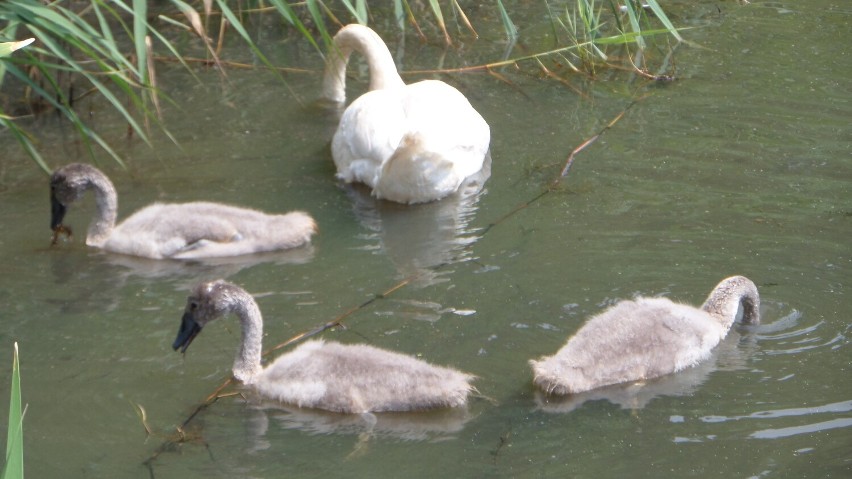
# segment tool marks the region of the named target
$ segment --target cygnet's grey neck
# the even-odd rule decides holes
[[[89,178],[90,185],[94,190],[96,202],[97,213],[94,219],[90,224],[88,230],[86,243],[91,246],[100,247],[104,245],[112,232],[115,226],[117,215],[117,194],[113,185],[109,179],[98,170],[92,169]]]
[[[333,101],[341,103],[345,101],[346,69],[351,55],[354,50],[364,56],[368,62],[370,73],[370,90],[403,87],[404,83],[398,73],[392,57],[386,45],[376,33],[367,27],[355,24],[346,26],[335,35],[332,50],[328,53],[327,65],[323,82],[323,97]]]
[[[728,329],[735,320],[741,303],[743,308],[742,323],[759,324],[760,320],[759,310],[760,306],[760,301],[757,289],[752,281],[742,276],[734,276],[722,280],[713,290],[701,308],[714,316]]]
[[[241,342],[233,366],[233,374],[235,378],[246,384],[251,384],[262,369],[261,364],[261,358],[263,325],[262,316],[259,308],[252,296],[242,290],[234,289],[228,292],[230,304],[229,310],[238,317],[241,325]]]

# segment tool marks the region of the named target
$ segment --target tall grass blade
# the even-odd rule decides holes
[[[81,121],[74,110],[66,106],[67,100],[62,97],[54,78],[43,68],[39,68],[44,80],[50,83],[59,98],[55,98],[23,72],[13,65],[9,65],[7,71],[24,83],[42,98],[64,115],[78,131],[91,155],[94,156],[89,139],[93,140],[99,145],[118,163],[123,167],[125,166],[122,160],[117,154],[104,140]]]
[[[405,29],[405,10],[402,3],[402,0],[393,0],[394,12],[394,18],[398,28],[402,31],[406,30]]]
[[[0,112],[0,125],[8,129],[19,143],[24,150],[38,165],[45,173],[51,173],[52,171],[38,151],[29,135],[15,123],[13,119],[5,115],[1,109]]]
[[[18,356],[18,344],[14,342],[12,373],[12,378],[9,408],[6,454],[6,460],[2,475],[3,479],[23,478],[24,465],[23,458],[23,441],[21,397],[20,382],[20,374]]]
[[[365,0],[356,0],[356,10],[358,11],[359,17],[364,18],[365,22],[366,22],[368,18],[367,7],[367,1]]]
[[[660,6],[657,0],[645,0],[650,8],[661,22],[678,41],[683,41],[683,39],[678,32],[666,15]]]
[[[251,39],[247,31],[233,12],[227,5],[225,0],[216,0],[223,14],[228,20],[232,26],[242,37],[262,63],[268,67],[283,83],[297,101],[300,102],[299,98],[286,81],[278,70],[267,58],[260,50]]]
[[[331,36],[325,24],[325,20],[319,7],[317,0],[306,0],[306,5],[313,21],[315,25],[320,32],[321,36],[327,47],[331,45],[333,41]]]
[[[487,69],[516,64],[524,61],[535,60],[546,57],[589,47],[593,42],[587,41],[557,48],[546,51],[531,54],[490,63],[475,67],[468,67],[467,70],[478,69]],[[647,30],[641,33],[629,32],[607,37],[602,37],[595,39],[594,43],[601,45],[614,45],[635,43],[637,38],[641,35],[649,36],[669,33],[668,29],[658,29],[654,30]]]
[[[518,33],[518,29],[515,25],[511,20],[501,0],[497,0],[498,8],[504,27],[507,37],[508,41],[512,43],[517,40]]]
[[[115,39],[112,33],[112,30],[99,5],[99,1],[95,1],[91,3],[93,11],[94,11],[100,27],[101,33],[107,45],[116,45]]]
[[[274,71],[276,71],[273,66],[253,41],[245,28],[235,14],[227,4],[225,0],[217,0],[217,3],[223,14],[230,24],[238,33],[243,39],[249,47],[262,62]]]
[[[147,21],[145,24],[150,34],[157,38],[186,69],[200,84],[200,80],[194,72],[185,61],[182,55],[177,51],[176,47],[157,30],[153,28]],[[132,15],[132,10],[121,2],[114,3],[119,7]],[[114,17],[121,23],[121,16],[116,12],[110,10]],[[106,5],[101,4],[106,9]]]
[[[0,43],[0,58],[8,56],[13,52],[26,46],[34,42],[35,38],[31,38],[26,40],[20,41],[10,42],[6,42]]]
[[[638,14],[636,10],[635,4],[631,1],[627,1],[625,4],[625,8],[627,12],[629,21],[632,29],[634,33],[639,34],[636,38],[636,42],[640,49],[645,49],[646,45],[644,39],[641,35],[641,27],[638,20]]]
[[[424,41],[426,40],[426,36],[422,31],[412,10],[408,0],[401,0],[405,10],[408,20],[414,28],[418,36]]]
[[[140,84],[149,84],[147,65],[147,50],[145,40],[147,33],[146,18],[147,20],[147,0],[133,0],[133,40],[136,51],[136,55],[138,75],[138,80]]]
[[[287,22],[296,28],[302,35],[306,39],[313,45],[322,57],[323,53],[322,50],[316,42],[312,35],[289,4],[283,0],[269,0],[270,2]]]
[[[203,42],[218,71],[223,77],[227,77],[227,73],[220,60],[219,56],[213,46],[210,39],[207,34],[204,26],[201,21],[201,17],[193,7],[181,0],[171,0],[174,5],[182,12],[189,22],[193,30],[196,34]]]
[[[9,23],[0,31],[4,34],[6,38],[15,38],[16,36],[17,30],[19,23],[13,21],[9,21]],[[2,86],[6,71],[5,66],[6,63],[2,60],[2,57],[0,57],[0,86]]]
[[[358,23],[362,25],[367,25],[368,21],[367,17],[366,6],[364,0],[356,0],[356,5],[352,5],[351,0],[342,0],[342,2],[345,6],[355,18]]]
[[[460,5],[457,0],[452,0],[452,3],[459,15],[462,21],[465,25],[472,33],[477,39],[479,36],[468,18],[466,14]]]
[[[122,102],[116,97],[114,93],[92,74],[76,62],[51,36],[30,24],[30,29],[52,53],[62,60],[83,76],[108,100],[112,107],[121,113],[124,118],[137,134],[150,146],[150,142],[144,131],[132,115],[127,110]],[[118,72],[109,76],[113,83],[127,93],[132,102],[138,103],[138,98],[133,91],[126,78]],[[102,63],[101,67],[106,70],[110,67]],[[73,43],[74,39],[66,38],[65,40]],[[81,45],[77,44],[78,48],[85,50]],[[56,88],[57,93],[60,88]]]
[[[451,40],[448,32],[446,26],[443,16],[442,10],[437,0],[429,0],[429,3],[438,24],[443,33],[447,45],[451,45]]]

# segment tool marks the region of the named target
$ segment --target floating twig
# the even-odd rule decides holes
[[[511,430],[510,430],[500,435],[498,444],[496,448],[492,452],[493,459],[493,463],[496,464],[499,456],[502,450],[509,442],[511,435]]]
[[[137,403],[132,403],[136,410],[137,414],[139,417],[143,427],[148,437],[154,435],[150,427],[147,422],[147,415],[144,407]]]

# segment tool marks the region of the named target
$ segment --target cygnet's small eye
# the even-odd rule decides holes
[[[195,301],[190,301],[189,304],[189,309],[190,311],[194,311],[198,309],[199,304]]]

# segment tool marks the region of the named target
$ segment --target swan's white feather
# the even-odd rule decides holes
[[[371,66],[371,75],[379,75],[384,79],[370,91],[360,96],[344,111],[332,141],[332,155],[338,171],[337,176],[344,181],[366,183],[377,197],[403,203],[420,203],[442,198],[456,191],[465,179],[481,170],[490,142],[490,130],[486,122],[460,91],[442,81],[426,80],[405,86],[398,74],[386,46],[371,29],[358,25],[350,25],[343,28],[335,38],[335,44],[345,55],[332,55],[326,75],[326,97],[342,101],[344,97],[342,79],[335,83],[345,65],[352,50],[358,51],[366,57]],[[396,166],[396,175],[388,179],[386,165],[392,158],[398,165],[408,162],[413,163],[410,167]]]

